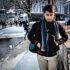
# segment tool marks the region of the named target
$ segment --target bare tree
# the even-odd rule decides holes
[[[16,6],[24,10],[24,12],[26,12],[30,18],[30,13],[32,4],[32,0],[10,0],[10,2],[14,4]]]

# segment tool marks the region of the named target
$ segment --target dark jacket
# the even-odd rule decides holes
[[[53,22],[50,24],[46,24],[47,28],[49,31],[48,30],[49,35],[48,44],[49,48],[49,52],[48,55],[47,54],[46,50],[45,52],[43,52],[36,46],[39,41],[40,44],[42,39],[41,38],[41,22],[42,21],[38,22],[34,24],[33,25],[28,35],[28,39],[32,42],[31,43],[35,44],[36,50],[35,52],[41,55],[46,56],[53,56],[56,55],[57,51],[59,50],[59,46],[57,46],[54,40],[54,37],[52,36],[55,36],[55,31],[53,23],[55,22]],[[63,43],[66,41],[67,41],[68,37],[63,27],[59,24],[58,23],[59,31],[59,32],[62,38],[61,39],[60,41],[59,39],[61,45]],[[47,45],[45,46],[47,47]],[[46,48],[46,49],[47,49],[48,48]]]

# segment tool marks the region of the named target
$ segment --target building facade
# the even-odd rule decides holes
[[[64,9],[65,15],[66,13],[69,17],[70,15],[70,0],[67,0],[65,4],[64,5],[65,11]]]
[[[37,13],[42,12],[43,5],[44,7],[47,3],[48,4],[47,0],[34,0],[32,3],[31,13],[32,12],[39,12]]]
[[[32,12],[38,12],[36,13],[42,12],[42,8],[46,5],[48,4],[48,0],[34,0],[32,3],[31,13]],[[56,0],[56,1],[55,5],[56,9],[57,12],[64,13],[64,4],[66,0]],[[50,2],[51,4],[53,3],[51,2]]]

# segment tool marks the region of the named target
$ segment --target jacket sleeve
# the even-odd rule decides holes
[[[37,23],[36,23],[34,24],[33,25],[29,33],[28,34],[28,39],[29,39],[31,43],[36,44],[39,42],[36,40],[36,36],[37,28]]]
[[[67,33],[66,33],[64,28],[59,24],[59,32],[61,36],[61,39],[57,42],[60,44],[64,43],[68,40],[68,36]]]

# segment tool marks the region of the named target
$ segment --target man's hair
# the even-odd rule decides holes
[[[44,6],[43,10],[44,14],[46,11],[53,12],[54,10],[54,6],[52,5],[47,5],[45,6]]]

